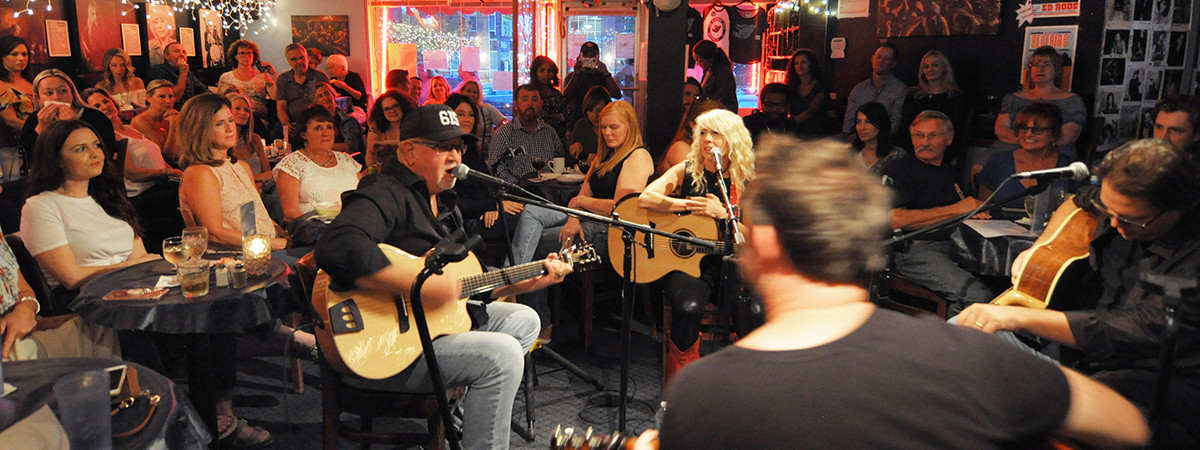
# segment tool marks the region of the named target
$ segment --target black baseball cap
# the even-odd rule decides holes
[[[599,52],[599,46],[594,42],[588,41],[581,45],[580,50],[580,54],[584,56],[598,56]]]
[[[455,111],[444,104],[430,104],[418,108],[405,115],[401,123],[400,136],[401,141],[417,138],[427,139],[439,142],[461,137],[468,142],[474,142],[478,140],[476,136],[462,130]]]

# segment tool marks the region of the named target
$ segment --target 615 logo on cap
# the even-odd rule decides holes
[[[455,112],[451,111],[439,111],[438,113],[440,121],[442,126],[449,125],[460,126],[459,121]]]

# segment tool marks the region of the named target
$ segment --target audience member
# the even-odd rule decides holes
[[[600,116],[601,135],[604,142],[600,145],[578,195],[569,201],[568,206],[604,216],[610,215],[617,201],[625,196],[643,191],[654,172],[653,159],[643,145],[642,135],[635,112],[629,102],[617,101],[606,106]],[[607,254],[607,225],[589,221],[585,222],[558,211],[527,205],[520,215],[513,235],[512,248],[513,266],[533,261],[534,257],[548,254],[576,243],[591,243],[599,254]],[[545,323],[549,323],[549,312],[544,296],[531,295],[521,302],[533,305]]]
[[[1196,97],[1190,96],[1164,98],[1156,103],[1154,110],[1155,119],[1153,137],[1157,139],[1166,139],[1180,149],[1194,156],[1200,155],[1200,101]]]
[[[80,119],[88,123],[104,143],[103,147],[111,158],[117,145],[111,122],[104,114],[85,105],[72,81],[67,74],[58,69],[46,69],[37,75],[33,81],[35,105],[39,108],[27,118],[18,137],[18,142],[26,149],[35,149],[35,144],[39,136],[55,121]]]
[[[358,190],[345,194],[342,211],[323,235],[315,251],[318,266],[331,276],[332,285],[340,289],[354,287],[392,292],[409,291],[412,277],[402,265],[391,263],[377,245],[384,242],[413,255],[422,255],[453,232],[462,229],[461,217],[449,192],[457,183],[449,171],[459,163],[464,143],[477,138],[462,130],[449,106],[431,105],[416,109],[404,118],[397,164],[388,164],[381,173],[365,177]],[[478,316],[488,318],[473,331],[442,336],[432,342],[442,377],[448,387],[468,386],[468,394],[462,399],[463,449],[507,449],[510,439],[510,425],[513,402],[522,378],[525,356],[536,340],[539,327],[537,316],[525,306],[506,302],[468,302],[468,308],[481,312]],[[398,375],[381,381],[349,377],[346,382],[370,388],[407,392],[428,392],[432,389],[426,361],[421,356]],[[492,291],[492,298],[545,287],[562,280],[571,268],[554,259],[545,262],[547,275]],[[429,309],[443,307],[442,303],[457,300],[458,286],[453,276],[433,276],[424,285],[422,300]]]
[[[159,146],[165,159],[171,164],[177,163],[179,156],[177,146],[172,134],[180,112],[174,108],[174,88],[170,81],[160,79],[151,81],[147,87],[147,96],[148,108],[133,118],[130,122],[130,126]]]
[[[170,166],[165,160],[160,147],[135,129],[121,122],[115,100],[102,88],[91,88],[83,92],[83,97],[89,106],[105,114],[109,119],[118,138],[127,140],[125,160],[114,162],[123,165],[125,193],[137,214],[146,241],[144,245],[151,253],[161,253],[161,241],[169,236],[178,235],[183,227],[178,211],[178,186],[170,181],[183,175],[181,171]]]
[[[237,128],[237,143],[233,148],[231,157],[248,164],[255,183],[261,190],[266,191],[266,184],[273,180],[270,164],[262,138],[255,131],[254,123],[252,119],[251,102],[245,93],[237,92],[230,92],[223,95],[230,102],[232,118]]]
[[[874,272],[884,266],[878,242],[887,229],[887,192],[859,166],[843,143],[803,144],[791,138],[775,138],[759,149],[758,175],[745,198],[747,242],[739,252],[739,268],[749,283],[764,296],[767,323],[724,349],[684,369],[665,393],[666,409],[659,443],[664,450],[702,448],[801,448],[815,445],[842,448],[894,447],[949,448],[1021,447],[1050,434],[1072,437],[1094,446],[1145,446],[1151,432],[1139,410],[1111,390],[1071,370],[1030,357],[980,333],[938,325],[874,307],[865,288]],[[639,438],[639,446],[656,436],[652,430]]]
[[[0,37],[0,74],[0,119],[3,119],[3,126],[0,126],[0,151],[16,159],[16,148],[21,143],[18,139],[18,133],[23,127],[27,119],[35,112],[34,93],[33,85],[26,79],[30,59],[28,45],[19,37],[9,35]]]
[[[446,79],[441,76],[435,76],[430,79],[430,86],[428,98],[424,104],[444,104],[445,99],[450,93],[450,87]]]
[[[329,56],[326,65],[331,84],[334,88],[339,96],[349,97],[353,105],[358,107],[366,111],[367,107],[368,94],[363,81],[359,74],[348,69],[348,62],[345,55],[336,53]]]
[[[330,83],[324,82],[315,85],[311,95],[311,105],[321,106],[327,110],[333,118],[335,123],[335,143],[333,148],[335,151],[348,153],[352,155],[361,154],[363,150],[364,142],[362,134],[362,127],[358,120],[351,117],[344,111],[337,107],[334,100],[336,95]],[[293,134],[293,146],[297,148],[303,145],[303,140],[299,135],[303,128],[297,127]]]
[[[314,47],[307,48],[308,58],[308,64],[310,69],[315,70],[319,70],[319,67],[323,59],[323,54],[318,48]]]
[[[1039,184],[1039,179],[1020,179],[1018,183],[1008,183],[1001,189],[1001,185],[1007,178],[1016,173],[1067,166],[1073,162],[1071,158],[1056,151],[1063,118],[1057,106],[1049,103],[1032,103],[1017,114],[1014,122],[1020,145],[1017,149],[992,155],[984,165],[978,177],[978,189],[976,197],[982,201],[987,199],[995,191],[997,200],[1019,195],[1023,189]],[[1070,179],[1059,179],[1053,182],[1065,192],[1075,190]],[[1019,209],[1023,208],[1025,198],[1018,198],[1002,206]]]
[[[542,106],[539,89],[527,83],[518,87],[513,120],[496,129],[488,153],[488,164],[495,176],[514,182],[521,178],[537,174],[532,161],[545,162],[564,155],[562,144],[556,132],[540,118]]]
[[[570,100],[572,115],[568,118],[569,124],[583,117],[582,105],[584,97],[593,86],[603,86],[612,99],[622,99],[622,92],[604,62],[600,60],[599,47],[595,42],[588,41],[581,45],[571,73],[566,76],[563,83],[562,93]]]
[[[843,120],[842,131],[844,135],[851,136],[855,133],[854,126],[856,121],[858,108],[863,104],[874,101],[884,105],[888,110],[892,126],[891,132],[896,134],[902,123],[902,108],[907,94],[908,86],[894,76],[893,71],[899,57],[899,52],[895,45],[889,42],[884,42],[878,46],[871,58],[872,76],[854,86],[847,99],[847,109]]]
[[[578,105],[573,105],[559,90],[558,68],[554,61],[543,55],[538,55],[533,60],[529,68],[530,84],[539,90],[542,103],[541,119],[555,130],[561,140],[566,141],[566,135],[571,126],[570,119],[575,116],[574,111],[574,106],[582,106],[582,102]]]
[[[267,130],[266,125],[274,122],[277,114],[268,107],[268,101],[276,96],[276,80],[278,74],[273,66],[268,62],[262,60],[257,44],[248,40],[237,40],[229,47],[227,60],[231,62],[232,70],[221,75],[217,88],[222,91],[228,86],[235,86],[250,99],[254,116],[263,130]]]
[[[180,108],[187,100],[196,95],[210,92],[208,86],[194,73],[190,69],[186,50],[180,42],[173,42],[164,47],[164,62],[151,67],[148,72],[148,80],[162,79],[173,83],[175,103],[174,108]]]
[[[502,202],[503,212],[499,208],[500,203],[491,193],[491,185],[481,182],[476,177],[457,181],[454,190],[458,195],[457,204],[464,218],[464,227],[470,235],[480,234],[488,243],[506,239],[515,225],[517,216],[524,208],[523,204],[506,200]],[[478,138],[482,133],[481,113],[475,103],[467,96],[458,93],[449,95],[445,104],[454,110],[462,130]],[[486,174],[490,174],[486,161],[486,156],[479,145],[481,141],[477,140],[470,142],[465,142],[466,148],[462,155],[461,162],[471,168]],[[502,224],[498,221],[503,219],[506,223]]]
[[[755,157],[750,134],[736,114],[721,108],[704,113],[696,119],[696,136],[690,153],[685,161],[674,166],[652,183],[641,193],[638,203],[643,209],[666,213],[689,214],[712,218],[721,224],[722,240],[730,241],[727,208],[718,185],[718,177],[723,179],[731,201],[735,207],[745,191],[746,182],[753,178]],[[671,303],[672,309],[668,348],[664,368],[664,381],[668,384],[677,371],[700,357],[698,344],[701,320],[707,304],[718,300],[732,307],[731,294],[737,291],[736,277],[723,281],[724,257],[710,254],[701,260],[699,279],[678,270],[670,272],[660,281],[665,301]],[[722,171],[718,174],[713,149],[720,149]],[[781,102],[778,108],[786,121],[786,102]],[[785,84],[775,83],[783,94],[787,92]],[[738,336],[746,335],[750,329],[737,329]],[[741,308],[731,308],[736,314],[744,312]]]
[[[903,146],[910,146],[911,142],[907,127],[920,111],[931,110],[940,111],[952,120],[957,136],[966,136],[966,101],[959,88],[949,59],[940,51],[932,50],[923,55],[918,73],[918,85],[909,91],[903,107],[902,121],[899,127],[898,141]],[[947,159],[957,161],[962,149],[968,144],[960,139],[951,146]]]
[[[800,124],[788,119],[789,91],[787,85],[780,83],[770,83],[761,88],[759,100],[759,109],[743,118],[745,128],[749,131],[755,145],[764,132],[776,134],[790,134],[797,137],[801,135]]]
[[[147,107],[145,86],[143,80],[135,76],[132,61],[126,51],[118,48],[110,48],[103,54],[102,63],[103,79],[95,86],[105,90],[117,104],[119,110],[135,110]]]
[[[419,102],[422,95],[422,81],[420,77],[415,75],[407,78],[409,87],[409,94],[415,102]]]
[[[1197,213],[1200,188],[1195,161],[1163,140],[1147,139],[1128,143],[1106,154],[1096,171],[1101,185],[1082,188],[1080,193],[1057,210],[1036,245],[1046,244],[1058,231],[1058,225],[1077,209],[1097,216],[1101,222],[1094,233],[1088,233],[1090,271],[1076,283],[1060,283],[1064,301],[1071,302],[1070,297],[1087,300],[1095,309],[1066,311],[994,305],[972,305],[951,321],[959,325],[988,332],[1015,343],[1020,342],[1010,331],[1019,331],[1059,343],[1066,357],[1067,347],[1074,350],[1076,366],[1094,379],[1109,386],[1145,410],[1152,408],[1164,329],[1170,316],[1165,296],[1140,280],[1138,274],[1194,279],[1200,251],[1200,217]],[[1193,412],[1200,408],[1200,378],[1197,369],[1196,335],[1181,329],[1169,393],[1158,407],[1162,426],[1156,429],[1156,448],[1195,448],[1200,441],[1200,426]],[[1016,257],[1012,270],[1015,278],[1029,261],[1029,250]],[[1095,408],[1107,415],[1110,410]]]
[[[903,157],[907,154],[903,149],[893,144],[890,122],[890,116],[887,108],[877,102],[869,102],[859,107],[857,115],[855,128],[856,132],[850,146],[857,151],[861,161],[870,174],[881,177],[885,168],[893,162]]]
[[[482,120],[482,137],[480,148],[486,152],[489,147],[494,130],[498,127],[506,123],[507,119],[496,107],[486,102],[482,94],[482,87],[477,80],[467,80],[460,85],[457,91],[465,95],[469,98],[480,108]]]
[[[948,117],[937,111],[923,111],[909,127],[916,153],[896,160],[883,169],[884,184],[890,187],[894,194],[890,228],[910,231],[970,212],[982,204],[976,198],[965,196],[959,184],[959,171],[944,159],[946,150],[955,137],[953,127]],[[896,271],[916,283],[936,292],[951,302],[950,309],[955,314],[970,303],[987,302],[994,298],[994,293],[981,281],[950,259],[950,229],[926,235],[893,254]],[[980,213],[979,218],[987,218],[986,213]]]
[[[329,79],[325,73],[318,70],[311,70],[308,61],[308,53],[304,46],[298,43],[292,43],[285,47],[285,55],[291,69],[279,75],[276,81],[276,105],[279,122],[283,128],[279,135],[288,139],[292,138],[295,134],[291,127],[293,118],[298,117],[301,112],[311,104],[312,95],[317,85],[321,83],[328,83]]]
[[[385,89],[390,90],[395,89],[411,97],[408,72],[402,69],[392,69],[386,73],[384,82],[385,84]]]
[[[704,98],[694,102],[685,112],[673,141],[671,145],[656,165],[656,173],[662,174],[672,167],[684,161],[691,152],[694,135],[694,129],[697,117],[706,112],[715,109],[723,108],[723,104],[717,99]]]
[[[821,60],[810,49],[799,49],[792,54],[785,77],[785,82],[790,99],[788,109],[791,118],[799,127],[799,132],[806,135],[812,135],[826,133],[826,122],[828,105],[830,98],[831,86],[823,77],[821,68],[819,64]]]
[[[344,152],[334,151],[335,119],[325,108],[314,105],[304,111],[296,123],[297,127],[302,127],[300,134],[304,142],[302,149],[285,156],[273,170],[284,216],[293,245],[306,246],[314,245],[324,229],[324,224],[308,220],[310,216],[320,214],[319,209],[340,209],[341,193],[356,189],[362,166]],[[322,203],[338,205],[334,207],[323,206]]]
[[[687,111],[694,102],[702,97],[703,93],[703,89],[699,81],[692,77],[686,77],[683,88],[683,110]]]
[[[701,83],[705,97],[719,99],[726,108],[736,113],[739,107],[736,82],[732,68],[732,64],[724,50],[713,41],[703,40],[693,46],[692,55],[698,65],[705,70]]]
[[[1037,102],[1052,103],[1060,108],[1064,121],[1059,134],[1058,151],[1073,159],[1077,158],[1075,143],[1082,131],[1087,119],[1085,105],[1079,95],[1059,88],[1063,74],[1063,57],[1054,47],[1044,46],[1037,48],[1029,58],[1029,63],[1023,80],[1024,90],[1006,95],[1003,99],[1000,112],[995,123],[996,143],[988,153],[992,154],[1014,149],[1018,146],[1018,137],[1015,128],[1017,124],[1014,120],[1017,113],[1031,103]],[[982,160],[974,163],[981,164]]]
[[[404,116],[417,107],[411,98],[397,90],[389,89],[382,94],[374,103],[368,120],[367,151],[365,158],[366,165],[381,168],[389,161],[394,159],[396,150],[400,142],[399,138],[401,122]]]
[[[581,163],[586,165],[590,163],[590,159],[596,152],[600,140],[599,121],[601,111],[611,102],[611,98],[602,86],[593,86],[585,97],[583,104],[585,115],[576,122],[570,135],[572,141],[568,146],[568,157],[572,160],[570,165]]]

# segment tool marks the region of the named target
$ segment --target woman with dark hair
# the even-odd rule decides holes
[[[3,170],[0,174],[0,180],[14,180],[18,176],[13,165],[18,156],[17,148],[20,142],[17,137],[26,120],[36,110],[33,99],[34,87],[26,78],[29,60],[28,45],[19,37],[11,35],[0,37],[0,118],[4,119],[0,127],[0,164],[3,164]]]
[[[554,61],[543,55],[538,55],[532,61],[530,67],[530,84],[537,88],[541,94],[542,106],[541,119],[554,128],[561,140],[566,141],[566,134],[572,125],[567,121],[574,113],[571,103],[562,93],[559,89],[559,70]]]
[[[59,120],[49,122],[38,139],[32,155],[28,186],[29,197],[23,207],[20,227],[25,245],[44,270],[52,287],[60,286],[67,291],[75,290],[97,275],[123,267],[160,258],[146,252],[136,214],[126,197],[124,184],[106,159],[104,145],[93,128],[82,120]]]
[[[737,95],[737,87],[735,77],[732,68],[732,64],[725,51],[714,42],[707,40],[702,40],[693,46],[692,55],[695,60],[704,70],[704,75],[701,84],[703,88],[703,93],[706,97],[720,99],[725,108],[737,113],[739,107]]]
[[[1036,49],[1029,58],[1028,66],[1023,80],[1024,90],[1005,96],[995,126],[997,141],[988,156],[1018,148],[1020,145],[1015,118],[1018,113],[1031,103],[1039,102],[1055,104],[1059,109],[1064,120],[1058,134],[1057,151],[1062,153],[1073,159],[1077,157],[1075,148],[1075,144],[1087,120],[1087,110],[1080,96],[1059,87],[1063,76],[1063,57],[1054,47],[1044,46]]]
[[[228,50],[227,60],[233,69],[219,76],[218,91],[222,90],[227,86],[236,86],[251,100],[254,114],[264,130],[267,124],[278,118],[273,109],[267,105],[267,101],[275,96],[277,73],[273,65],[261,59],[258,46],[252,41],[242,39],[231,44]]]
[[[144,81],[134,75],[134,70],[131,59],[124,49],[110,48],[104,54],[102,60],[103,79],[95,86],[99,88],[104,89],[117,104],[119,110],[134,110],[146,107],[146,94]]]
[[[51,124],[57,121],[78,119],[88,123],[104,143],[106,151],[111,155],[117,145],[111,122],[104,114],[85,105],[74,84],[66,73],[58,69],[47,69],[38,74],[33,81],[35,105],[39,108],[36,112],[28,116],[20,132],[19,141],[26,149],[34,149],[37,138]]]
[[[1074,159],[1056,150],[1061,138],[1063,118],[1058,106],[1050,103],[1031,103],[1017,114],[1014,122],[1019,140],[1019,148],[991,156],[984,165],[978,176],[977,198],[985,200],[995,191],[999,200],[1019,194],[1024,187],[1032,187],[1039,182],[1035,179],[1020,179],[1021,184],[1009,183],[997,191],[1005,180],[1014,173],[1064,167],[1072,163]],[[1061,179],[1054,182],[1064,190],[1073,188],[1071,180]],[[1023,199],[1018,199],[1003,205],[1012,208],[1023,208]]]
[[[810,50],[805,48],[795,51],[789,61],[785,82],[791,92],[790,97],[789,113],[792,120],[800,126],[800,131],[805,134],[817,134],[825,131],[826,109],[831,88],[829,84],[822,79],[822,73],[819,63],[820,59]]]
[[[319,105],[310,105],[296,122],[304,143],[302,148],[284,157],[273,170],[283,211],[285,223],[290,223],[316,210],[321,203],[341,203],[340,197],[343,192],[356,189],[362,166],[344,152],[334,151],[335,119],[327,110]],[[315,244],[316,236],[304,240],[300,245]]]
[[[604,86],[593,86],[585,95],[582,103],[584,116],[576,122],[572,131],[569,135],[572,142],[568,146],[569,166],[577,163],[588,164],[591,156],[595,154],[599,140],[599,114],[612,100]]]
[[[710,110],[723,108],[723,104],[718,99],[704,98],[695,101],[685,112],[672,143],[656,165],[656,173],[661,174],[679,163],[684,161],[691,152],[694,135],[694,128],[697,117]]]
[[[856,133],[851,143],[852,148],[860,152],[861,161],[871,174],[881,176],[884,169],[891,162],[901,158],[907,153],[901,148],[893,145],[889,112],[885,106],[877,102],[870,102],[860,106],[857,114],[855,129]]]
[[[507,120],[499,110],[484,100],[482,87],[478,81],[469,79],[462,82],[456,91],[470,98],[480,109],[482,121],[482,139],[480,144],[480,148],[485,150],[489,148],[493,132],[498,127],[504,124]]]
[[[490,241],[504,238],[504,227],[499,225],[497,219],[503,218],[508,224],[509,231],[515,228],[516,215],[525,208],[522,204],[510,201],[503,201],[504,214],[500,214],[496,199],[491,195],[489,185],[481,183],[475,178],[457,181],[454,191],[458,193],[458,206],[461,211],[465,226],[470,234],[478,234]],[[478,137],[482,134],[482,113],[476,103],[466,95],[455,93],[447,98],[445,105],[453,109],[457,117],[462,130]],[[486,161],[486,155],[477,141],[464,140],[467,149],[463,152],[461,162],[474,170],[490,174]]]
[[[400,127],[403,117],[416,108],[415,102],[407,95],[395,89],[388,89],[373,104],[368,120],[367,147],[365,158],[366,166],[380,168],[387,162],[395,159],[395,152],[399,145]]]
[[[697,100],[701,98],[703,94],[703,88],[698,80],[692,77],[687,77],[684,82],[683,89],[683,106],[685,111]]]

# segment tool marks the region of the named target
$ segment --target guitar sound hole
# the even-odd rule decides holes
[[[670,244],[672,252],[679,257],[684,258],[689,258],[695,254],[696,252],[690,243],[683,241],[672,239]],[[675,231],[675,233],[681,235],[689,237],[694,237],[696,235],[689,230],[684,229]]]

